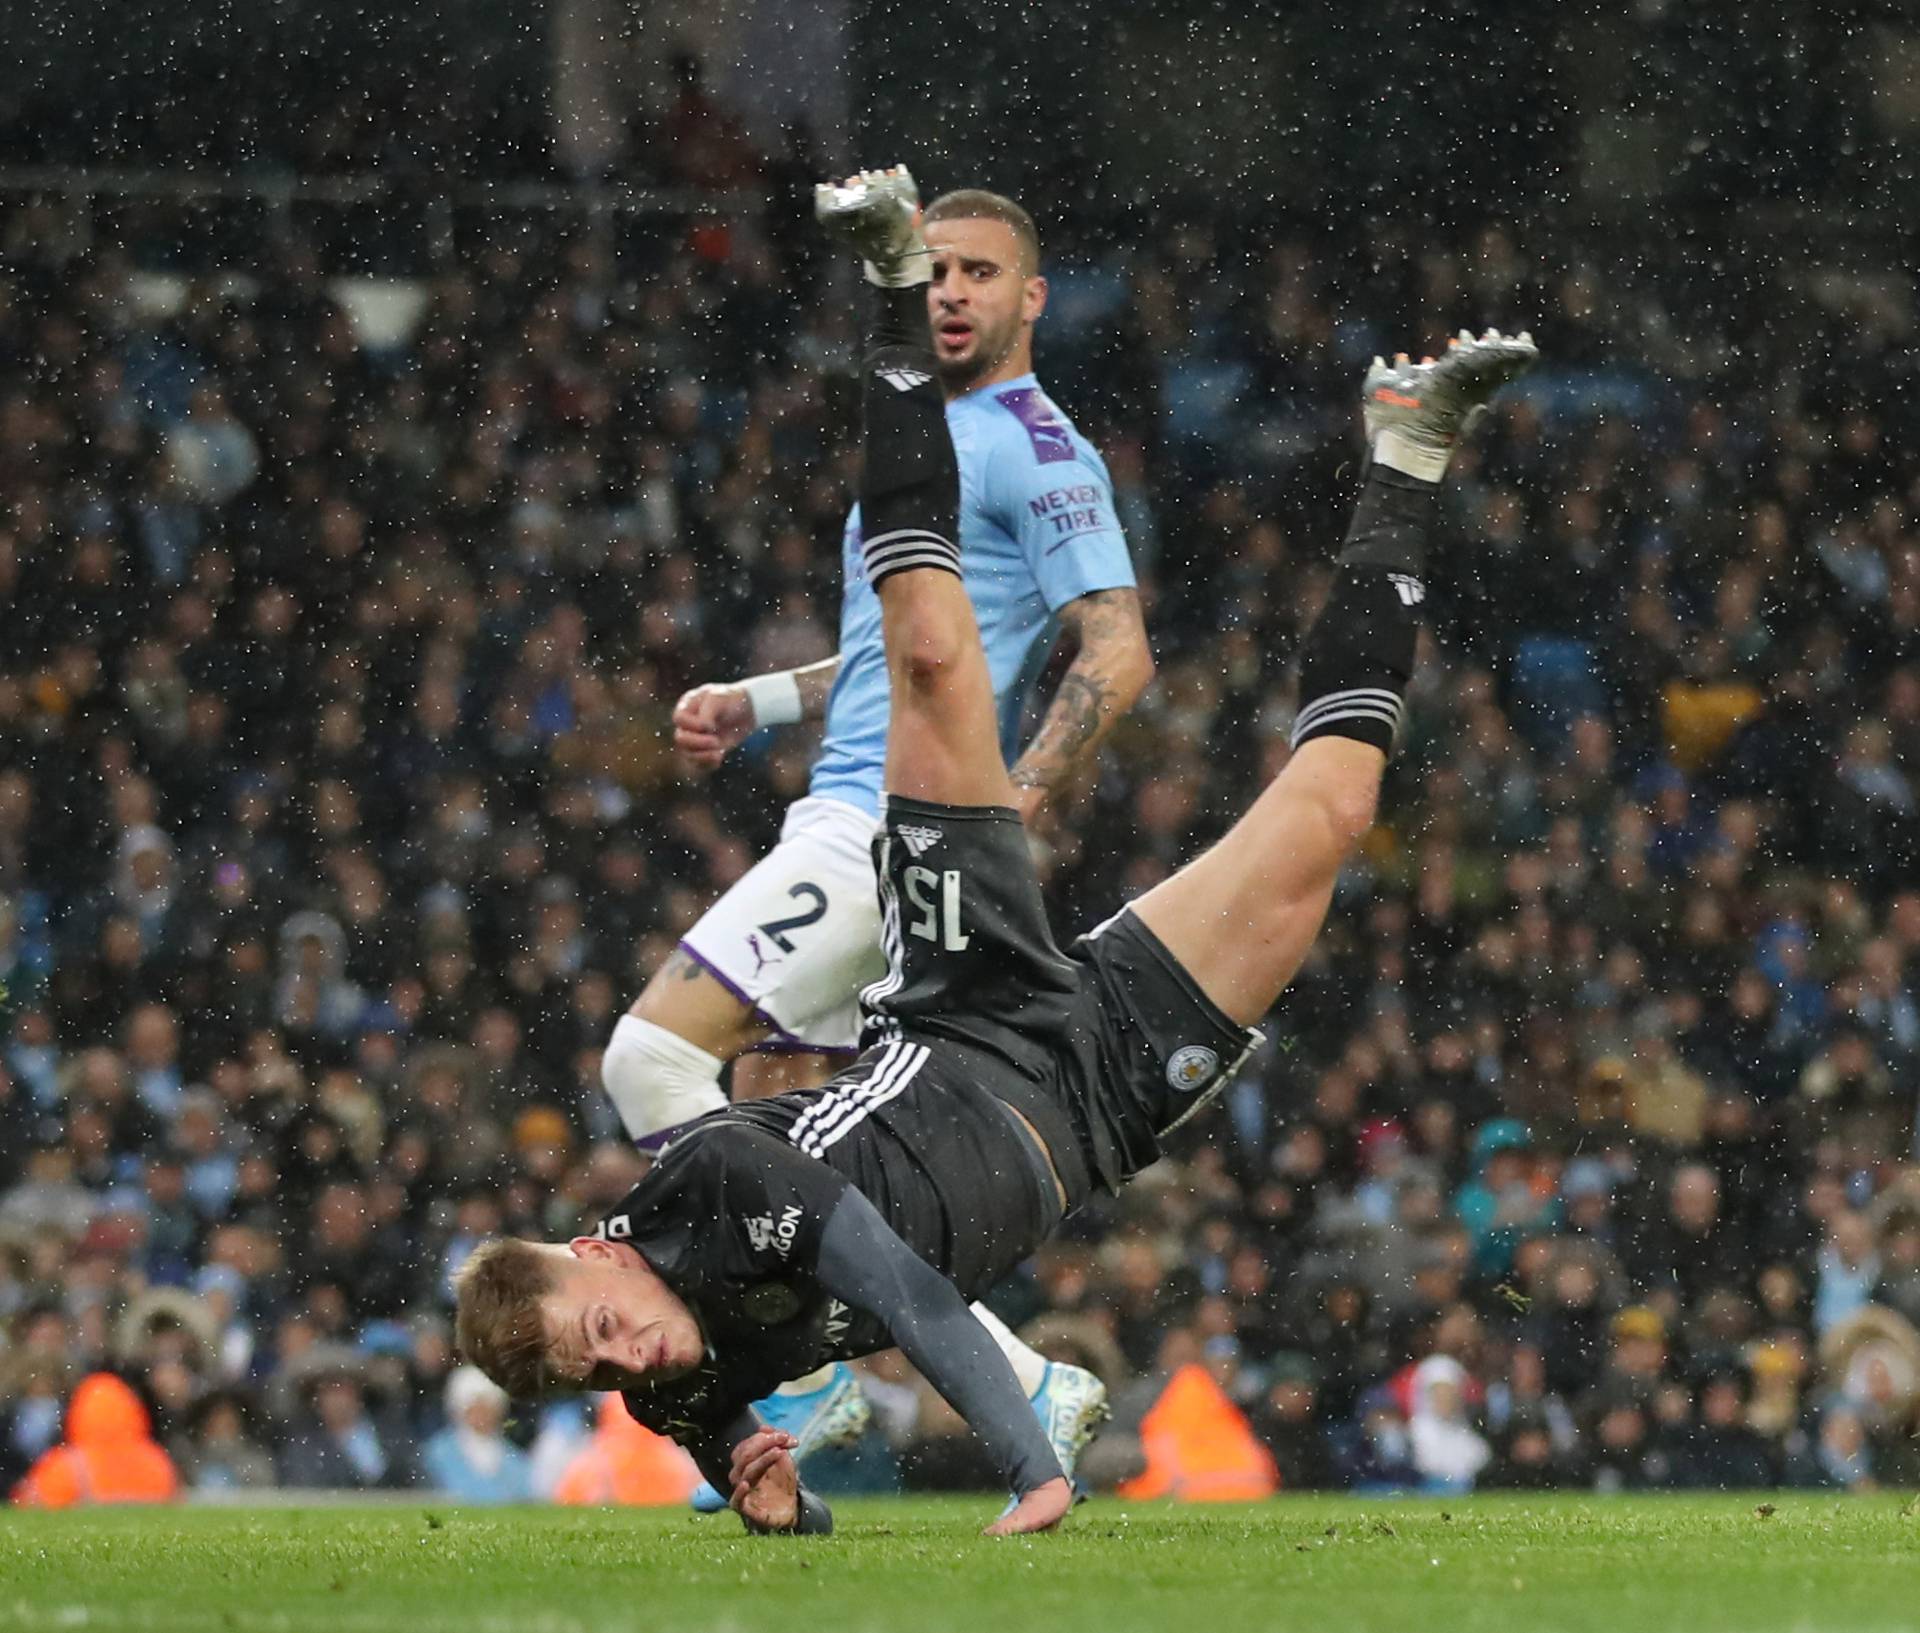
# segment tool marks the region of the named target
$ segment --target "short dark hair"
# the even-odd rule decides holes
[[[535,1399],[555,1386],[548,1364],[549,1342],[540,1303],[557,1285],[552,1257],[536,1243],[504,1237],[478,1246],[456,1274],[456,1346],[461,1355],[512,1397]]]
[[[1026,262],[1024,272],[1028,277],[1038,274],[1041,246],[1037,228],[1030,214],[1016,200],[984,189],[959,189],[942,194],[926,207],[923,219],[927,225],[941,220],[990,219],[1008,226],[1013,232]]]

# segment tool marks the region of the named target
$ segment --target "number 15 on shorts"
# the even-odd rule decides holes
[[[907,927],[912,935],[936,943],[945,951],[956,952],[964,950],[970,944],[970,936],[961,926],[961,873],[957,870],[938,871],[914,864],[905,870],[903,882],[906,894],[917,913]]]

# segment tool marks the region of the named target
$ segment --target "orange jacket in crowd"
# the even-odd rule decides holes
[[[670,1440],[644,1428],[627,1413],[618,1393],[607,1393],[600,1398],[595,1436],[567,1467],[554,1491],[558,1503],[582,1505],[683,1505],[701,1480],[689,1454]]]
[[[44,1453],[14,1490],[13,1502],[25,1506],[63,1507],[91,1503],[162,1502],[176,1497],[180,1483],[167,1453],[151,1437],[148,1413],[130,1387],[114,1375],[98,1372],[82,1380],[66,1409],[64,1443]]]
[[[1119,1486],[1119,1496],[1130,1499],[1171,1498],[1182,1501],[1250,1501],[1271,1496],[1279,1487],[1278,1471],[1270,1452],[1253,1433],[1245,1417],[1202,1366],[1190,1364],[1177,1369],[1141,1423],[1140,1438],[1146,1461],[1144,1472]]]

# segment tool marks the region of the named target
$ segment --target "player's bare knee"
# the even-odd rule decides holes
[[[889,671],[894,683],[916,694],[931,695],[941,690],[950,680],[962,655],[962,646],[958,634],[935,619],[913,619],[898,631],[889,654]]]
[[[1377,779],[1336,785],[1322,792],[1321,801],[1330,832],[1343,857],[1357,848],[1374,826],[1378,818],[1379,786]]]

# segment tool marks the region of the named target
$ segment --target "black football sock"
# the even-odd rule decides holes
[[[1367,565],[1420,578],[1425,574],[1428,537],[1440,485],[1413,477],[1375,462],[1369,471],[1356,505],[1339,560],[1344,565]]]
[[[924,284],[902,289],[872,288],[871,309],[863,367],[864,455],[860,490],[862,546],[867,576],[876,587],[890,574],[911,568],[934,568],[959,574],[959,474],[932,352]]]
[[[867,354],[886,347],[913,346],[927,351],[931,362],[931,336],[926,282],[902,288],[868,287],[869,304],[865,343]]]
[[[1428,538],[1438,486],[1375,464],[1368,476],[1337,563],[1334,587],[1304,646],[1300,666],[1300,706],[1290,738],[1294,748],[1318,736],[1344,736],[1392,752],[1416,653]]]

